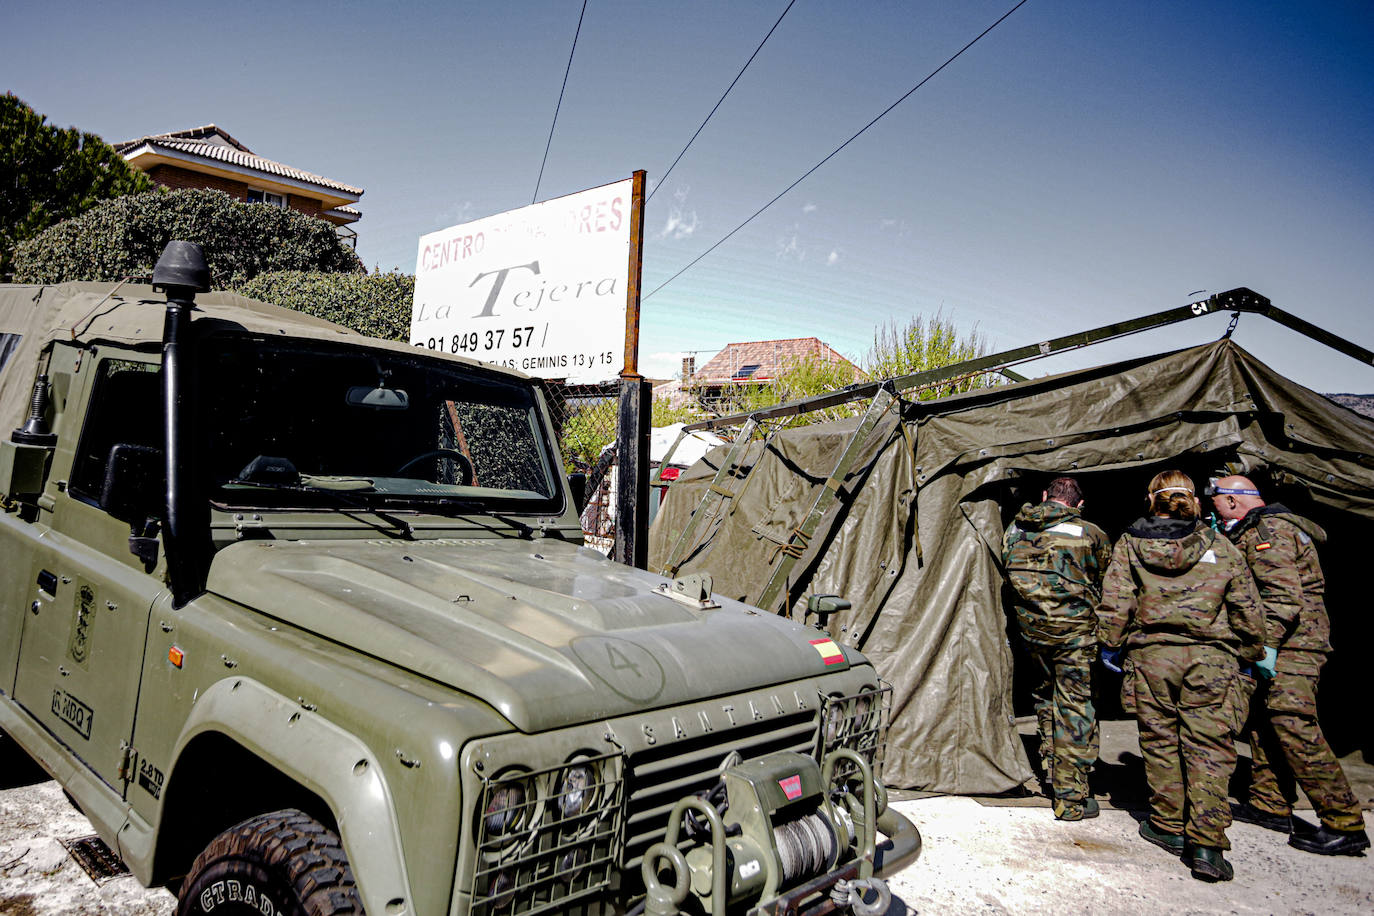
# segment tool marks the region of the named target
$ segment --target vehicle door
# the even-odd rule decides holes
[[[160,549],[156,559],[131,553],[131,525],[101,508],[112,452],[134,446],[150,460],[160,451],[163,438],[160,375],[154,356],[108,349],[80,367],[90,374],[83,385],[73,385],[72,397],[90,393],[75,451],[58,450],[53,469],[51,524],[32,555],[30,612],[24,616],[14,697],[89,768],[122,795],[131,776],[127,766],[151,607],[164,590]],[[160,479],[147,485],[149,504],[156,505]],[[140,525],[136,535],[151,534]]]

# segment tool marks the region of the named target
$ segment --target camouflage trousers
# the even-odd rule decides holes
[[[1039,730],[1041,763],[1052,790],[1055,816],[1062,816],[1073,806],[1081,806],[1089,796],[1088,775],[1099,753],[1099,731],[1091,696],[1091,666],[1097,655],[1096,645],[1083,647],[1045,647],[1031,644],[1029,650],[1037,665],[1040,677],[1032,692]]]
[[[1308,675],[1279,672],[1272,681],[1259,681],[1251,702],[1251,716],[1246,736],[1252,751],[1252,783],[1249,799],[1251,805],[1265,812],[1281,815],[1291,814],[1297,786],[1302,788],[1323,824],[1334,830],[1355,831],[1365,827],[1360,805],[1318,724],[1316,699],[1317,677]]]
[[[1226,849],[1231,848],[1225,832],[1232,819],[1227,797],[1229,780],[1236,766],[1235,736],[1242,727],[1246,700],[1235,657],[1222,649],[1205,645],[1155,645],[1132,648],[1133,690],[1154,826],[1162,832],[1180,834],[1197,845]]]

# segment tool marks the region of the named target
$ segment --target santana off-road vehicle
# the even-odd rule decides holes
[[[89,283],[0,289],[0,703],[0,728],[55,776],[141,882],[172,886],[180,913],[336,914],[733,913],[878,912],[888,899],[881,877],[917,857],[920,834],[891,808],[874,774],[884,731],[884,689],[870,663],[813,628],[711,595],[703,577],[671,581],[610,562],[582,545],[579,517],[538,385],[517,373],[362,336],[307,316],[227,294],[211,294],[198,246],[172,242],[147,286]]]

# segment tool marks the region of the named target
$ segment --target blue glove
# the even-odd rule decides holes
[[[1118,648],[1114,649],[1103,647],[1101,650],[1100,656],[1102,663],[1106,669],[1115,673],[1122,673],[1121,663],[1124,652],[1124,648]]]
[[[1254,667],[1258,675],[1266,679],[1270,679],[1274,678],[1276,672],[1275,667],[1277,656],[1277,649],[1265,646],[1263,659],[1254,662]]]

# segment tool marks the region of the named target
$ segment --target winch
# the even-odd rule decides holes
[[[691,893],[712,916],[748,910],[766,913],[816,916],[848,906],[859,916],[873,916],[886,911],[891,897],[884,881],[873,876],[877,823],[885,807],[885,794],[878,789],[867,761],[855,751],[843,747],[828,754],[822,764],[798,752],[778,752],[747,761],[726,760],[718,786],[708,794],[681,799],[673,810],[664,840],[649,848],[642,867],[647,893],[645,912],[651,916],[673,916]]]

